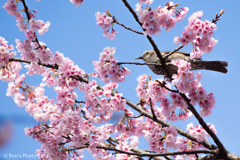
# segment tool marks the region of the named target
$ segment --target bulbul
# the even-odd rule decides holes
[[[228,63],[224,61],[202,61],[201,58],[195,58],[191,59],[190,57],[190,53],[184,52],[175,52],[175,53],[166,58],[165,61],[167,68],[171,76],[172,76],[172,74],[177,73],[178,67],[172,64],[173,60],[180,59],[182,59],[191,63],[191,70],[198,70],[202,69],[215,71],[223,73],[227,73],[227,69],[226,68],[228,65]],[[136,59],[142,59],[146,62],[144,63],[156,63],[160,65],[148,64],[149,67],[155,74],[160,75],[167,75],[167,74],[166,70],[162,67],[161,62],[154,50],[148,50],[144,52],[141,57],[137,57]],[[164,59],[170,52],[171,51],[162,51],[161,54]]]

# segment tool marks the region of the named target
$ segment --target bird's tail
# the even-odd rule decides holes
[[[217,71],[223,73],[227,73],[227,69],[226,68],[228,65],[228,63],[224,61],[194,61],[196,62],[191,62],[191,70],[195,70],[204,69],[208,70]]]

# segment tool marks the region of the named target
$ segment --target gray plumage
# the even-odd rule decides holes
[[[182,52],[175,52],[175,53],[166,58],[165,62],[169,72],[170,72],[170,75],[177,73],[178,67],[172,64],[172,61],[178,59],[178,58],[181,59],[185,60],[191,63],[191,70],[198,70],[203,69],[215,71],[223,73],[227,73],[227,69],[226,68],[228,65],[228,63],[224,61],[202,61],[201,58],[197,58],[191,59],[190,57],[190,53]],[[160,64],[160,65],[148,65],[149,67],[155,74],[160,75],[165,75],[167,74],[164,68],[161,66],[161,61],[160,60],[154,50],[148,50],[143,53],[141,57],[137,57],[136,59],[142,59],[146,62],[144,63],[155,63]],[[171,52],[169,51],[162,51],[161,54],[163,58]]]

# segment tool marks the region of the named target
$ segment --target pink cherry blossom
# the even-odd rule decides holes
[[[103,36],[105,36],[111,40],[115,39],[115,36],[118,32],[112,28],[110,32],[110,28],[111,28],[113,22],[113,18],[110,16],[106,16],[110,14],[109,12],[109,14],[97,12],[95,15],[96,16],[97,24],[98,25],[103,29]]]
[[[104,48],[102,53],[100,54],[99,61],[94,61],[93,64],[95,68],[96,72],[96,75],[99,77],[103,77],[100,79],[104,81],[103,82],[107,83],[111,80],[114,83],[120,82],[124,82],[125,80],[125,76],[130,74],[130,71],[126,68],[124,68],[118,65],[116,65],[117,61],[114,56],[115,50],[115,48],[107,47],[105,48]]]
[[[146,5],[149,5],[153,2],[152,0],[150,1],[140,0],[138,4],[136,5],[136,9],[137,13],[140,17],[139,16],[139,21],[143,24],[142,26],[146,31],[143,33],[146,35],[157,35],[161,32],[161,28],[167,28],[164,30],[168,31],[172,31],[170,30],[175,26],[176,22],[180,21],[185,17],[187,12],[188,12],[188,7],[182,8],[182,11],[178,11],[176,10],[174,5],[172,2],[167,3],[164,7],[160,7],[160,6],[156,9],[152,9],[150,10],[148,6],[146,10],[143,10],[142,4],[145,2]],[[176,17],[172,17],[175,15],[176,15]]]
[[[192,43],[193,45],[193,47],[192,52],[190,57],[193,58],[197,58],[202,56],[202,54],[206,53],[210,53],[218,41],[211,37],[212,36],[214,35],[213,31],[216,30],[216,24],[212,23],[206,20],[204,21],[203,22],[200,18],[202,17],[203,13],[202,11],[198,11],[200,12],[196,12],[191,16],[189,17],[188,22],[189,20],[188,26],[186,26],[184,31],[182,32],[182,36],[181,38],[177,36],[177,37],[174,38],[174,43],[177,44],[180,42],[184,46],[188,44],[188,43]]]

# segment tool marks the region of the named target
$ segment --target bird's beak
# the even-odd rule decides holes
[[[136,57],[135,59],[143,59],[143,57],[141,55],[140,57]]]

